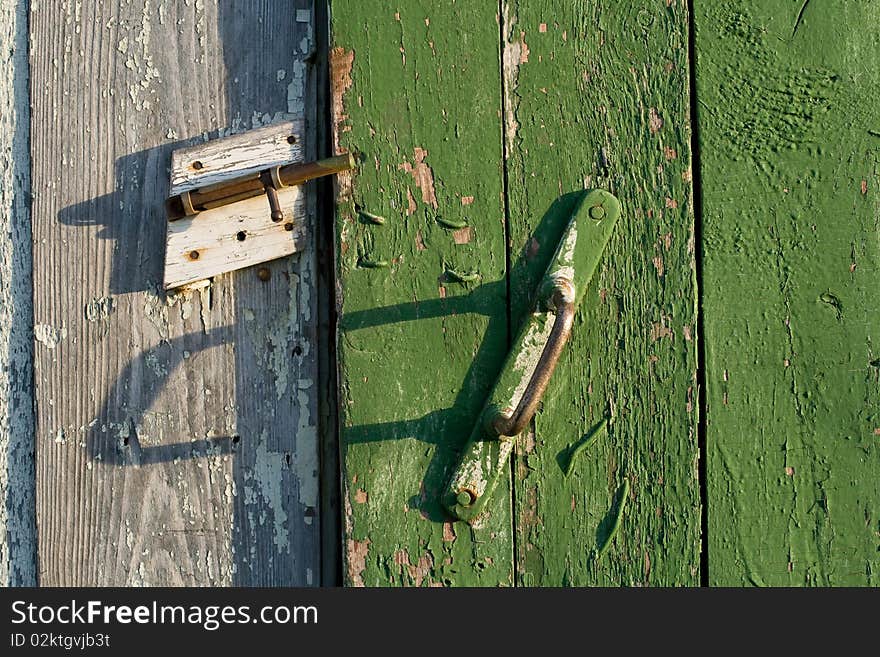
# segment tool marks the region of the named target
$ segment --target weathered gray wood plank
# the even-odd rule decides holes
[[[0,109],[0,194],[0,586],[22,586],[35,584],[36,556],[34,516],[33,410],[32,351],[31,241],[28,198],[29,186],[28,126],[29,122],[27,42],[27,2],[23,0],[0,0]]]
[[[268,281],[250,269],[214,278],[210,288],[166,297],[161,290],[164,233],[163,202],[168,191],[169,152],[187,143],[280,120],[303,118],[312,35],[311,2],[217,3],[146,0],[138,3],[112,2],[98,6],[49,3],[34,6],[31,27],[33,135],[37,432],[37,513],[41,585],[296,585],[317,584],[320,573],[318,487],[314,256],[305,254],[268,264]]]

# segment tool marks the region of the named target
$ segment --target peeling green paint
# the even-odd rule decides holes
[[[509,209],[511,229],[511,305],[514,325],[528,311],[529,293],[545,270],[580,188],[608,188],[621,202],[621,217],[579,311],[571,337],[536,416],[534,434],[519,439],[515,457],[515,511],[518,584],[542,586],[577,585],[694,585],[699,583],[700,502],[697,466],[696,291],[690,157],[688,23],[686,2],[598,2],[594,0],[518,0],[505,2],[505,60],[509,62],[505,83]],[[622,480],[629,480],[632,495],[612,546],[598,563],[592,556],[606,532],[609,510],[615,509]],[[566,478],[559,460],[575,436],[583,436],[612,416],[607,435],[578,457],[577,466]]]
[[[740,0],[728,3],[696,2],[697,82],[703,200],[704,303],[707,381],[707,450],[709,578],[712,585],[773,586],[828,585],[877,585],[880,571],[880,412],[876,341],[880,326],[880,241],[880,143],[871,135],[880,123],[880,6],[877,2]]]
[[[409,2],[397,7],[372,0],[334,0],[331,4],[334,46],[331,61],[338,148],[362,154],[362,161],[352,180],[341,177],[337,223],[341,435],[346,583],[354,585],[512,585],[513,579],[510,494],[495,496],[488,515],[473,526],[451,522],[440,502],[445,483],[505,356],[507,331],[502,165],[497,7],[483,2]],[[387,219],[383,226],[358,220],[357,208],[369,208]],[[364,268],[364,261],[388,263],[386,268]],[[449,230],[472,229],[466,241]]]

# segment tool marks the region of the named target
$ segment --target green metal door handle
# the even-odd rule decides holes
[[[520,434],[532,419],[542,398],[565,344],[569,338],[576,308],[574,302],[574,290],[567,280],[559,280],[552,296],[552,304],[556,317],[533,373],[515,409],[507,408],[496,413],[491,423],[492,428],[499,437],[514,437]]]
[[[550,266],[538,287],[535,308],[524,324],[464,450],[459,465],[451,477],[443,503],[453,516],[470,522],[481,513],[501,474],[506,471],[514,440],[528,425],[535,413],[570,334],[575,313],[594,274],[620,213],[619,201],[603,189],[585,192],[578,201],[571,219]]]

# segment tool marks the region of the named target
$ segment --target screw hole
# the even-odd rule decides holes
[[[294,229],[293,223],[287,222],[284,226],[285,231],[289,231],[287,232],[293,231],[293,227]]]
[[[236,236],[237,240],[240,242],[246,241],[245,240],[247,236],[245,231],[239,231]]]
[[[294,356],[298,356],[302,355],[303,351],[302,347],[300,345],[296,345],[293,350],[293,352]]]
[[[289,144],[293,144],[297,143],[298,139],[297,139],[296,135],[291,135],[287,137],[287,141]]]
[[[203,170],[204,166],[202,162],[197,160],[192,163],[192,168],[198,171],[199,170]]]
[[[194,250],[189,253],[189,258],[192,260],[198,260],[200,256],[199,252]]]

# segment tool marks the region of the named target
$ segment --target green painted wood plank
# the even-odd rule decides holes
[[[339,321],[340,436],[343,486],[344,576],[350,585],[510,585],[513,574],[509,480],[500,485],[487,516],[476,527],[450,522],[440,503],[444,487],[505,357],[508,334],[506,303],[499,44],[496,4],[473,0],[452,3],[410,2],[396,8],[375,0],[336,0],[331,3],[332,38],[331,71],[337,150],[359,152],[361,164],[353,180],[343,176],[339,182],[337,262]]]
[[[695,14],[704,231],[704,299],[708,395],[709,578],[714,585],[877,585],[880,566],[880,452],[880,364],[877,341],[880,328],[878,221],[880,214],[880,6],[877,2],[778,0],[741,0],[733,3],[697,2]]]
[[[691,585],[699,583],[700,506],[697,467],[696,313],[688,83],[688,17],[685,1],[610,3],[584,0],[512,0],[504,3],[505,63],[505,113],[511,236],[513,324],[518,325],[568,217],[574,192],[585,187],[606,188],[621,199],[622,215],[598,273],[581,308],[569,346],[557,370],[535,422],[535,433],[521,439],[516,464],[515,509],[518,581],[527,585]],[[610,411],[615,418],[606,433],[603,422]],[[564,476],[573,453],[570,476]],[[595,443],[579,451],[583,441]]]

